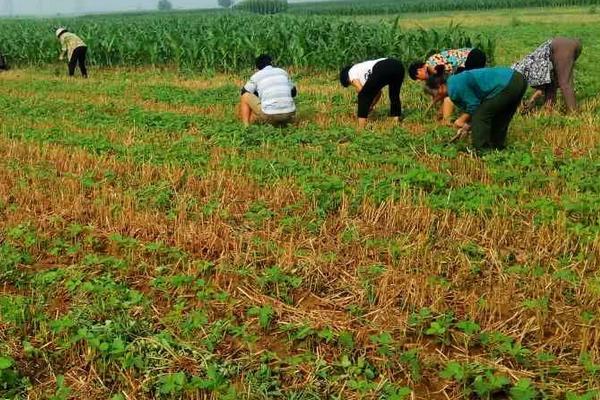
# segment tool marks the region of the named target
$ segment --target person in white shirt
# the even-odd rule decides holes
[[[390,58],[380,58],[382,59],[371,60],[345,67],[340,72],[340,82],[342,86],[347,87],[351,85],[355,88],[358,93],[358,125],[359,129],[363,129],[366,125],[367,119],[369,114],[373,109],[381,97],[383,87],[388,86],[390,101],[390,115],[396,121],[400,121],[402,110],[401,106],[400,93],[404,78],[405,72],[404,66],[400,61]]]
[[[81,73],[84,78],[88,77],[86,62],[87,46],[80,37],[70,32],[65,28],[62,27],[57,29],[56,35],[61,44],[61,51],[59,59],[62,61],[67,55],[69,76],[74,76],[75,70],[78,64],[80,69]]]
[[[269,55],[263,54],[256,59],[256,69],[258,70],[243,87],[241,91],[241,118],[245,126],[249,126],[253,121],[258,120],[267,122],[276,125],[281,125],[289,123],[295,115],[296,109],[294,98],[297,94],[297,90],[286,71],[272,66],[272,59]]]

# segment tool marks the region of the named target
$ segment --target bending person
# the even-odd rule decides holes
[[[59,60],[63,61],[66,54],[68,57],[68,66],[69,76],[74,76],[76,67],[79,66],[81,73],[84,78],[88,78],[86,63],[87,46],[80,37],[70,32],[65,28],[60,28],[56,31],[56,35],[62,46]]]
[[[257,71],[244,86],[241,91],[241,117],[245,126],[249,126],[253,121],[257,120],[267,122],[276,125],[280,125],[289,123],[295,115],[296,111],[295,103],[293,98],[297,96],[297,90],[286,71],[280,68],[276,68],[272,66],[272,59],[269,55],[263,54],[256,59],[255,64]]]
[[[472,70],[486,67],[487,57],[483,51],[477,48],[462,48],[446,50],[431,56],[424,62],[420,61],[414,62],[409,66],[409,76],[414,80],[426,81],[433,76],[448,76],[459,73],[466,70]],[[454,111],[454,104],[447,98],[443,102],[438,114],[438,118],[448,122]],[[433,107],[437,102],[432,93],[428,90],[426,85],[425,92],[434,97]]]
[[[470,70],[484,68],[487,62],[487,56],[482,50],[475,48],[463,48],[459,49],[454,49],[446,50],[436,54],[431,55],[426,61],[417,61],[412,63],[409,67],[409,75],[412,80],[426,81],[430,76],[438,74],[442,72],[447,75],[451,75],[466,70]]]
[[[525,105],[525,110],[530,110],[534,108],[537,101],[540,97],[545,97],[546,106],[552,107],[555,103],[558,86],[561,89],[568,111],[574,111],[578,109],[573,84],[573,74],[575,63],[582,51],[582,46],[580,40],[561,37],[546,41],[534,51],[519,62],[513,65],[513,69],[524,75],[529,85],[534,89],[534,93]]]
[[[509,125],[512,120],[527,89],[527,82],[522,74],[509,68],[484,68],[465,72],[449,77],[438,76],[428,79],[427,86],[435,93],[438,101],[448,97],[465,112],[454,123],[455,127],[465,133],[471,133],[474,147],[478,150],[504,148]]]
[[[402,112],[400,93],[404,78],[405,71],[404,67],[400,61],[390,58],[382,58],[380,59],[367,61],[350,66],[346,66],[340,72],[339,80],[343,87],[348,87],[351,85],[355,88],[358,94],[358,109],[357,113],[359,129],[365,128],[367,122],[368,116],[380,99],[382,94],[382,90],[386,85],[388,87],[390,102],[390,116],[399,123]]]

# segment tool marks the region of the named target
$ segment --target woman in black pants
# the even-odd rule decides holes
[[[60,58],[61,62],[67,54],[68,58],[68,64],[69,76],[74,76],[75,70],[78,64],[83,78],[87,78],[86,58],[87,46],[80,37],[70,32],[65,28],[60,28],[56,31],[56,35],[61,44],[61,51]]]
[[[340,83],[345,87],[354,86],[358,93],[358,126],[360,130],[366,126],[368,115],[373,109],[381,97],[383,87],[388,86],[390,102],[390,115],[396,121],[400,120],[402,110],[401,107],[400,92],[404,78],[405,72],[404,67],[400,61],[389,58],[382,58],[380,59],[367,61],[343,68],[340,73]]]

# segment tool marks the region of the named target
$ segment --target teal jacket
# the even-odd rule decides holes
[[[452,101],[467,113],[474,114],[482,102],[496,96],[509,85],[515,71],[510,68],[498,67],[493,68],[483,68],[474,70],[466,71],[450,77],[447,82],[449,96]]]

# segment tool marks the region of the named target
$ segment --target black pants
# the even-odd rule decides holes
[[[510,82],[504,90],[494,97],[483,101],[472,117],[472,137],[475,148],[479,150],[488,148],[497,149],[502,149],[505,144],[508,128],[519,106],[527,88],[527,83],[524,77],[521,73],[515,71]]]
[[[374,67],[371,74],[362,89],[358,95],[358,118],[367,118],[372,104],[379,92],[388,85],[390,102],[390,116],[397,117],[401,116],[402,109],[401,108],[400,91],[403,83],[405,72],[404,67],[400,61],[393,59],[386,59],[378,62]]]
[[[87,47],[83,46],[77,48],[74,50],[68,65],[69,72],[69,76],[74,76],[77,65],[79,65],[80,70],[83,77],[87,77],[86,58],[87,51]]]

